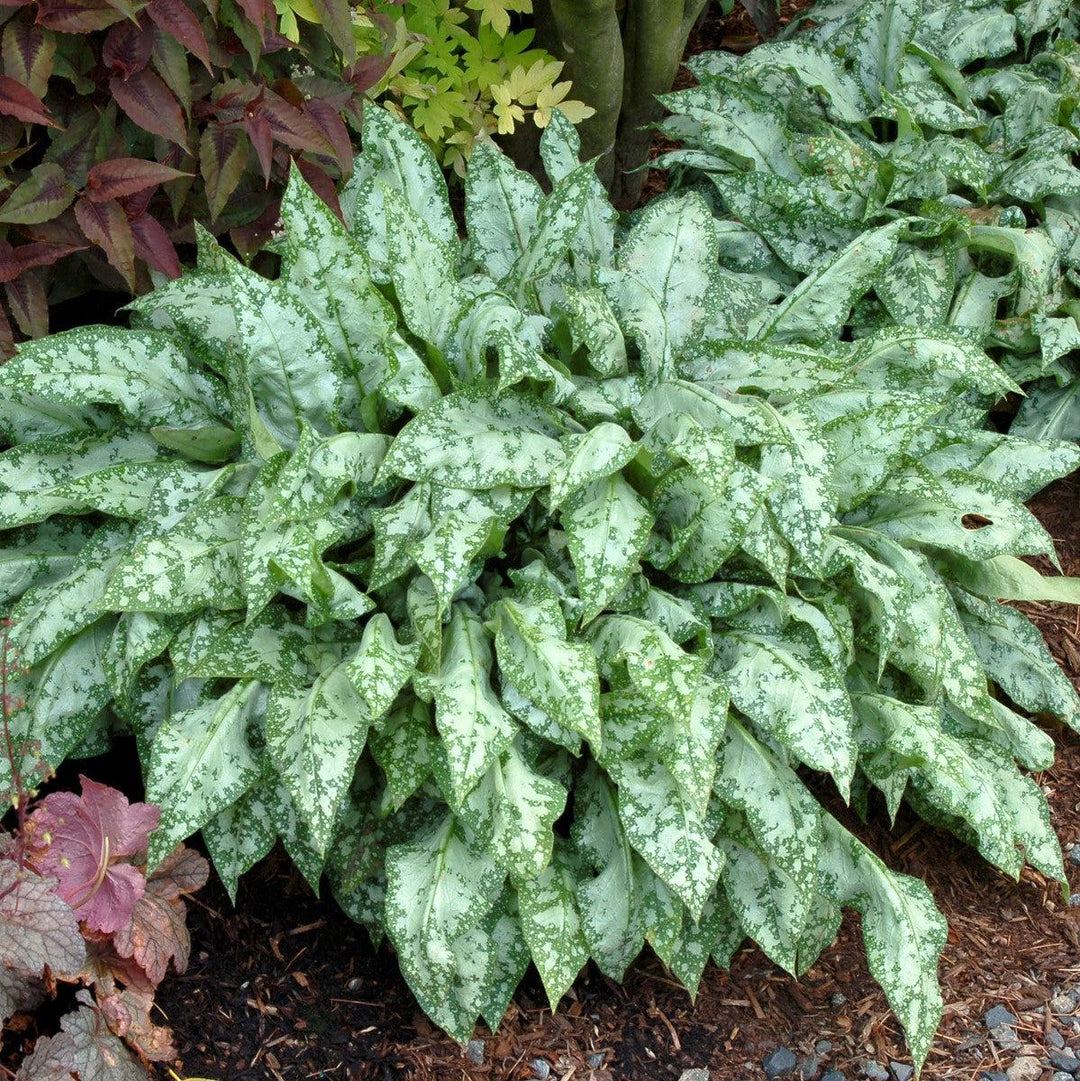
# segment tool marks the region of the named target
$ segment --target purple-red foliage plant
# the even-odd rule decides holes
[[[381,79],[391,61],[393,23],[383,14],[366,18],[346,0],[312,0],[299,22],[288,3],[272,0],[0,0],[0,284],[0,355],[11,355],[18,336],[39,337],[48,331],[50,306],[94,289],[139,293],[150,287],[150,271],[176,278],[181,270],[176,246],[192,240],[195,220],[219,234],[228,231],[235,247],[245,256],[260,248],[276,219],[281,186],[293,164],[335,210],[335,184],[349,173],[364,94]],[[279,11],[287,15],[290,37],[282,36]]]
[[[121,1081],[142,1081],[146,1076],[145,1063],[175,1058],[170,1032],[150,1019],[155,991],[171,967],[184,972],[190,951],[184,898],[203,886],[209,869],[204,857],[181,844],[153,870],[146,866],[148,838],[159,822],[159,808],[147,803],[131,803],[120,791],[80,776],[81,795],[59,790],[40,798],[28,785],[45,776],[31,747],[15,746],[8,718],[23,705],[8,693],[8,675],[17,668],[4,623],[0,655],[0,702],[2,706],[3,750],[11,770],[8,800],[17,818],[12,831],[0,831],[0,1033],[13,1017],[27,1014],[55,993],[60,982],[78,985],[75,1010],[64,1017],[56,1035],[40,1035],[16,1071],[0,1064],[0,1074],[22,1081],[38,1081],[105,1076]]]

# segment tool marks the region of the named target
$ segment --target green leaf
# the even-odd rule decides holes
[[[454,605],[450,623],[446,631],[442,664],[436,688],[436,723],[448,761],[452,791],[455,801],[460,804],[486,773],[493,762],[512,740],[517,730],[513,720],[502,707],[491,685],[492,657],[490,643],[484,626],[464,605]]]
[[[897,247],[899,232],[906,223],[899,221],[871,230],[854,240],[829,262],[808,274],[783,302],[765,317],[755,336],[781,342],[800,341],[815,344],[834,339],[845,322],[855,301],[871,287],[880,271],[891,262]],[[895,0],[876,0],[879,4],[891,3]]]
[[[589,948],[584,935],[575,897],[577,877],[573,863],[560,844],[556,845],[552,860],[540,874],[522,885],[517,893],[522,929],[533,960],[540,974],[553,1012],[589,959]]]
[[[648,755],[627,759],[612,766],[611,771],[618,786],[619,816],[629,841],[658,875],[686,905],[693,919],[700,918],[705,903],[715,887],[724,864],[724,854],[713,845],[706,832],[703,818],[681,791],[671,774],[655,756]]]
[[[546,483],[552,471],[566,456],[556,438],[558,431],[549,412],[522,394],[511,392],[495,397],[477,390],[465,390],[446,396],[409,422],[397,435],[383,463],[382,474],[417,480],[432,480],[450,487],[489,489],[499,486],[536,487]]]
[[[678,357],[717,305],[716,291],[716,267],[719,245],[711,214],[700,196],[689,195],[674,199],[659,199],[647,205],[619,250],[618,270],[601,270],[599,280],[606,297],[629,335],[641,349],[649,375],[654,379],[673,377]]]
[[[221,697],[173,714],[163,722],[154,739],[147,769],[147,797],[163,809],[158,829],[151,835],[147,862],[152,869],[180,842],[235,802],[254,783],[259,773],[259,762],[248,741],[248,724],[266,708],[258,682],[238,682]]]
[[[834,670],[820,646],[806,634],[791,628],[781,634],[731,629],[715,637],[717,655],[724,665],[723,679],[729,688],[733,703],[754,722],[812,768],[831,773],[842,793],[847,793],[855,770],[854,716],[841,674]]]
[[[471,240],[470,253],[492,279],[501,281],[508,277],[515,263],[524,253],[535,230],[544,195],[539,185],[531,175],[516,168],[508,157],[490,141],[480,140],[475,146],[466,176],[466,220]]]
[[[365,626],[362,639],[356,651],[347,661],[344,669],[370,713],[371,720],[376,722],[385,715],[394,703],[397,696],[413,675],[419,651],[419,643],[402,644],[398,641],[389,617],[381,612],[372,616]]]
[[[91,402],[115,407],[129,422],[148,426],[201,427],[220,418],[224,405],[220,387],[204,375],[192,369],[182,351],[166,335],[145,331],[131,331],[118,328],[84,327],[22,345],[17,356],[8,361],[0,372],[0,387],[10,392],[31,392],[55,403],[81,406]]]
[[[471,849],[467,834],[451,814],[414,842],[392,846],[387,853],[386,927],[409,985],[430,1010],[446,1004],[464,957],[454,949],[479,924],[497,899],[504,877],[491,855]],[[453,1035],[464,1040],[470,1035],[475,1013],[466,1025],[455,1025]]]
[[[567,535],[570,554],[577,572],[579,593],[584,604],[582,623],[590,622],[616,598],[638,566],[638,561],[644,550],[653,525],[653,518],[645,503],[619,472],[593,482],[570,497],[562,512],[561,521]]]
[[[292,799],[308,828],[313,846],[320,856],[325,856],[331,840],[337,815],[365,742],[371,717],[351,678],[347,663],[340,663],[319,674],[311,686],[297,689],[287,684],[278,685],[271,690],[266,713],[267,751]]]
[[[823,866],[830,893],[841,903],[860,912],[870,972],[884,989],[888,1000],[904,1027],[917,1068],[924,1062],[941,1017],[942,1001],[936,975],[938,960],[946,938],[946,925],[923,881],[891,873],[880,859],[829,816],[824,817],[826,844]]]
[[[536,606],[520,600],[508,599],[501,602],[495,639],[499,665],[523,696],[537,705],[559,724],[587,739],[597,751],[600,747],[599,686],[595,657],[587,643],[567,640],[547,627]]]
[[[388,233],[387,243],[391,276],[406,324],[418,337],[445,352],[451,329],[465,304],[465,295],[457,281],[454,250],[434,233],[428,222],[412,213],[402,196],[389,189],[383,193]]]
[[[145,533],[135,539],[112,573],[100,603],[108,607],[123,610],[185,613],[210,605],[220,609],[243,608],[244,602],[240,579],[239,549],[241,500],[230,495],[208,500],[185,515],[179,523],[158,533]]]

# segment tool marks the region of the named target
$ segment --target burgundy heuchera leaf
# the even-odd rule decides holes
[[[147,880],[145,893],[135,905],[129,923],[114,935],[114,944],[121,957],[133,957],[155,985],[164,979],[171,959],[177,972],[181,973],[186,969],[190,948],[190,940],[186,925],[186,907],[181,898],[205,885],[209,870],[208,862],[196,852],[180,845],[165,859]]]
[[[39,877],[31,868],[20,868],[14,859],[0,859],[0,963],[9,968],[37,976],[48,968],[59,974],[75,974],[82,968],[85,960],[85,946],[72,908],[57,895],[55,879]]]
[[[82,796],[61,792],[48,795],[28,819],[27,836],[31,860],[45,873],[58,878],[57,894],[66,901],[89,929],[111,934],[128,924],[136,903],[145,891],[145,881],[141,872],[129,863],[119,861],[145,852],[149,833],[156,827],[161,813],[157,807],[143,803],[130,804],[122,793],[81,776]]]

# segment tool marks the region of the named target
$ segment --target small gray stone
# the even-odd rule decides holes
[[[1056,1029],[1051,1029],[1047,1036],[1047,1039],[1051,1046],[1059,1049],[1064,1047],[1065,1043],[1064,1039]]]
[[[817,1055],[822,1056],[829,1054],[833,1048],[832,1042],[826,1039],[821,1039],[815,1045],[814,1050]]]
[[[1069,995],[1061,994],[1053,997],[1050,1001],[1049,1005],[1052,1012],[1059,1015],[1068,1015],[1073,1013],[1076,1008],[1076,1004]]]
[[[1080,1060],[1075,1056],[1066,1050],[1062,1050],[1055,1048],[1050,1050],[1049,1057],[1050,1064],[1057,1070],[1073,1074],[1080,1070]]]
[[[830,997],[831,1006],[838,1007],[843,1005],[847,1002],[847,998],[842,992],[834,992]]]
[[[1007,1076],[1004,1072],[996,1071],[983,1071],[980,1076],[980,1081],[1008,1081]]]
[[[896,1081],[910,1081],[914,1072],[913,1066],[895,1061],[890,1061],[889,1066]]]
[[[1074,1003],[1080,1004],[1080,985],[1079,985],[1070,989],[1066,992],[1069,998],[1071,998]]]
[[[485,1054],[485,1044],[483,1040],[479,1039],[473,1039],[468,1042],[465,1049],[465,1057],[473,1064],[480,1065],[483,1063]]]
[[[985,1027],[989,1029],[993,1029],[1002,1025],[1014,1025],[1018,1022],[1016,1016],[1004,1006],[997,1005],[986,1012],[983,1019]]]
[[[530,1063],[533,1074],[540,1081],[544,1081],[550,1075],[550,1065],[547,1060],[540,1058],[535,1058]]]
[[[1075,844],[1069,849],[1068,856],[1069,861],[1075,865],[1080,866],[1080,844]]]
[[[1055,1071],[1052,1077],[1052,1081],[1073,1081],[1073,1075],[1064,1071]]]
[[[1017,1057],[1008,1068],[1005,1075],[1007,1081],[1040,1081],[1042,1074],[1042,1065],[1036,1057],[1026,1055]]]
[[[1018,1050],[1022,1044],[1015,1031],[1009,1024],[1000,1024],[990,1029],[990,1035],[994,1042],[1000,1048],[1004,1050]]]
[[[588,1056],[586,1061],[588,1066],[592,1069],[599,1069],[603,1067],[606,1056],[602,1051]]]
[[[686,1069],[681,1075],[679,1081],[709,1081],[710,1077],[710,1070],[699,1068]]]
[[[871,1060],[866,1062],[863,1068],[863,1075],[871,1081],[890,1081],[889,1071],[879,1063]]]
[[[1080,906],[1080,893],[1072,893],[1069,899],[1069,904],[1072,906]]]
[[[841,1071],[837,1070],[832,1070],[823,1076],[819,1081],[847,1081],[845,1074]]]
[[[802,1081],[814,1081],[818,1074],[820,1067],[819,1059],[817,1054],[811,1054],[804,1059],[800,1065],[799,1070],[799,1075]]]
[[[768,1054],[763,1061],[763,1067],[768,1079],[772,1079],[789,1075],[794,1072],[799,1062],[794,1052],[785,1047],[781,1047]]]

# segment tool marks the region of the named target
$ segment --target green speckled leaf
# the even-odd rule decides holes
[[[155,736],[147,769],[147,798],[163,809],[158,829],[151,835],[147,863],[154,868],[174,847],[236,801],[253,784],[259,773],[258,760],[248,740],[247,726],[264,706],[258,682],[239,682],[221,697],[168,717]]]

